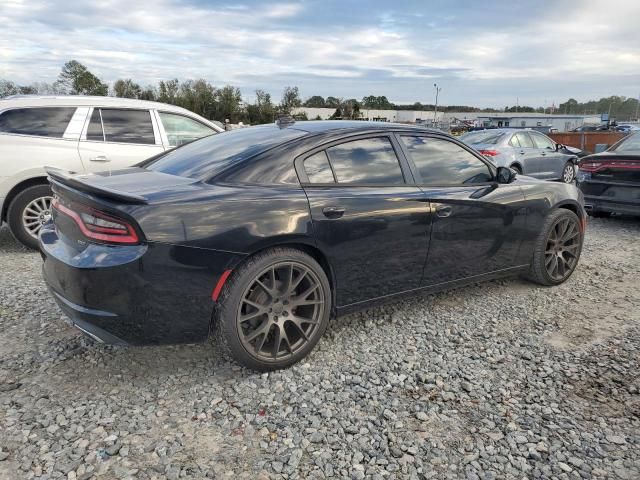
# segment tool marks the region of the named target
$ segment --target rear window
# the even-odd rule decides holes
[[[497,144],[500,139],[504,136],[504,133],[497,132],[491,131],[481,131],[479,132],[474,132],[465,135],[460,139],[469,145],[486,144]]]
[[[640,153],[640,134],[633,134],[620,142],[611,149],[611,151],[624,152],[636,152]]]
[[[174,175],[204,180],[208,179],[228,167],[269,149],[289,140],[305,135],[306,132],[290,128],[281,129],[275,126],[267,125],[240,129],[206,137],[178,148],[144,166],[148,169]]]
[[[122,143],[145,144],[155,144],[155,137],[150,112],[146,110],[113,109],[95,108],[91,117],[87,132],[86,140]]]
[[[18,134],[48,137],[62,138],[65,131],[76,109],[75,107],[47,107],[45,108],[25,108],[6,111],[0,115],[0,132]]]

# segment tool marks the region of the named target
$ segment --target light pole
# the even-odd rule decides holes
[[[439,86],[435,83],[434,82],[434,86],[436,93],[435,98],[434,117],[434,126],[437,121],[437,117],[438,99],[438,95],[441,90],[441,87],[437,87]]]

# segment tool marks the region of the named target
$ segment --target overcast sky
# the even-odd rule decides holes
[[[295,2],[157,0],[147,3],[134,0],[109,0],[78,2],[67,0],[0,0],[0,77],[20,83],[55,80],[65,60],[76,59],[109,84],[119,78],[131,78],[144,85],[171,78],[188,79],[205,78],[218,87],[227,83],[240,87],[245,98],[251,100],[256,87],[267,90],[278,100],[285,85],[298,85],[303,97],[314,95],[362,98],[366,95],[384,95],[398,103],[434,103],[434,81],[441,85],[440,103],[501,107],[514,104],[540,106],[565,101],[570,95],[582,101],[614,94],[637,97],[640,91],[640,1],[592,0],[570,1],[377,1],[330,0]]]

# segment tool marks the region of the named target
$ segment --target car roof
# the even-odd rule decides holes
[[[312,133],[332,132],[338,130],[354,131],[404,130],[445,134],[442,131],[415,125],[395,123],[369,121],[347,120],[312,120],[310,121],[294,121],[282,124],[273,124],[281,128],[290,128]]]
[[[102,96],[66,95],[15,95],[0,100],[0,111],[10,108],[65,106],[76,107],[85,106],[89,107],[94,106],[99,106],[117,108],[133,108],[154,109],[163,111],[183,114],[203,120],[208,124],[212,124],[212,122],[184,108],[169,104],[143,100],[116,97]],[[216,125],[216,130],[221,131],[220,127]]]

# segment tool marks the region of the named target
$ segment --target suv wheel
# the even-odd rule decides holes
[[[315,347],[328,325],[331,308],[331,294],[328,280],[321,266],[312,258],[299,250],[288,248],[274,248],[251,257],[234,272],[222,291],[214,319],[219,342],[237,362],[249,368],[264,371],[285,368],[301,360]]]
[[[51,216],[51,209],[52,193],[49,185],[35,185],[24,189],[16,195],[9,206],[7,220],[10,229],[15,238],[21,243],[27,247],[33,249],[38,249],[38,234],[42,226],[50,220]]]

